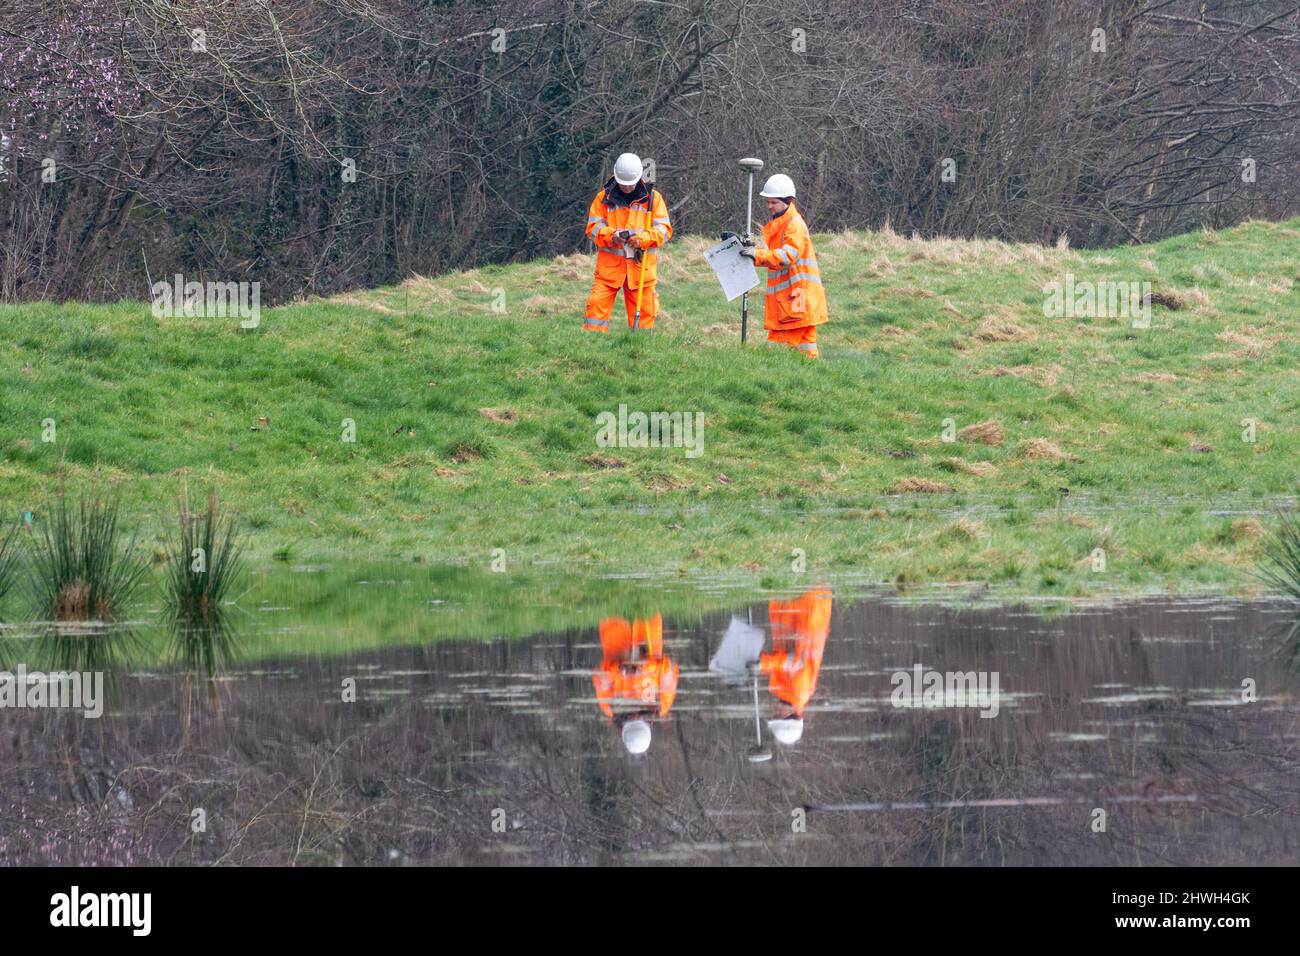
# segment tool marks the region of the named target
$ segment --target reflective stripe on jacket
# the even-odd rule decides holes
[[[666,203],[661,193],[652,189],[648,197],[628,205],[606,203],[606,189],[601,188],[589,206],[586,232],[597,247],[596,278],[612,284],[631,283],[634,287],[641,282],[640,264],[625,254],[624,249],[615,243],[614,236],[620,230],[629,229],[638,234],[647,248],[642,259],[646,269],[645,282],[648,286],[656,280],[658,251],[672,237],[672,227]]]

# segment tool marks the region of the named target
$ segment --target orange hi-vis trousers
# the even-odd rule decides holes
[[[623,291],[628,327],[633,328],[636,309],[639,276],[635,269],[628,269],[626,281],[611,280],[597,274],[587,301],[583,330],[609,332],[611,317],[615,300],[621,287]],[[642,293],[642,304],[639,328],[648,330],[653,328],[658,309],[658,298],[654,282],[648,274]]]
[[[797,349],[808,358],[817,359],[819,355],[817,343],[817,326],[813,325],[786,329],[776,329],[768,330],[768,346],[784,344]]]

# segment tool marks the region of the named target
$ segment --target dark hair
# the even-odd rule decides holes
[[[633,710],[617,712],[612,716],[612,721],[615,726],[621,728],[624,724],[636,720],[640,720],[650,723],[659,722],[660,715],[657,707],[650,706],[648,707],[640,707]]]

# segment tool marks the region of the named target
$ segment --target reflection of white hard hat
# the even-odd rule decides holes
[[[803,720],[799,718],[787,718],[785,719],[776,719],[768,721],[768,727],[777,741],[784,745],[793,745],[801,739],[803,731]]]
[[[651,742],[651,730],[649,724],[643,720],[634,720],[626,723],[622,729],[622,741],[628,752],[634,755],[642,754],[649,749]]]
[[[795,187],[790,177],[784,174],[775,174],[768,178],[759,195],[765,198],[783,199],[796,196]]]
[[[643,173],[643,168],[641,160],[635,153],[623,153],[617,159],[614,166],[614,176],[617,182],[622,185],[634,185],[640,181]]]

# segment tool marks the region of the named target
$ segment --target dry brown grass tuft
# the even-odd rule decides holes
[[[526,299],[522,304],[523,312],[528,313],[534,312],[544,315],[562,314],[568,311],[571,306],[563,298],[544,295],[534,295]]]
[[[580,459],[586,464],[592,467],[600,469],[608,469],[621,468],[626,466],[626,462],[618,458],[611,456],[606,456],[599,453],[594,453]]]
[[[394,314],[398,311],[376,300],[344,294],[331,297],[328,301],[334,304],[339,304],[362,308],[389,314]]]
[[[857,233],[848,229],[844,229],[837,233],[832,235],[829,240],[825,241],[825,247],[831,249],[849,251],[860,249],[861,245]]]
[[[1267,348],[1271,346],[1275,340],[1264,339],[1256,337],[1258,330],[1249,327],[1246,331],[1256,335],[1250,335],[1232,330],[1226,330],[1217,334],[1216,339],[1223,342],[1240,346],[1240,348],[1231,353],[1234,358],[1259,358]]]
[[[582,253],[571,253],[573,254],[555,256],[551,263],[556,267],[553,271],[554,275],[564,279],[576,280],[584,277],[594,269],[594,256]]]
[[[940,466],[948,470],[959,471],[979,477],[994,477],[998,472],[997,466],[990,462],[984,461],[969,462],[955,457],[941,459]]]
[[[923,239],[914,231],[910,244],[908,259],[914,261],[934,262],[953,265],[960,264],[973,258],[974,243],[948,237],[938,237],[928,240]]]
[[[998,366],[981,373],[995,377],[1001,377],[1008,376],[1020,378],[1027,378],[1044,387],[1050,387],[1055,386],[1060,376],[1064,373],[1064,368],[1060,365],[1042,366],[1023,365],[1012,367]]]
[[[659,493],[690,488],[692,483],[687,480],[666,474],[654,474],[649,477],[645,483],[645,487],[652,492]]]
[[[1073,458],[1052,442],[1041,438],[1034,438],[1021,443],[1020,452],[1022,457],[1032,460],[1064,460]]]
[[[991,315],[984,318],[974,333],[976,338],[985,342],[1031,341],[1037,337],[1033,331],[1021,326],[1008,317]]]
[[[957,491],[954,487],[923,478],[913,477],[905,477],[895,481],[889,490],[890,494],[913,493],[945,493]]]
[[[961,441],[994,445],[1000,445],[1005,438],[1005,432],[1000,423],[994,420],[989,420],[984,422],[967,426],[958,431],[957,436]]]
[[[977,540],[989,534],[987,528],[983,523],[973,519],[963,517],[952,522],[943,528],[939,533],[940,537],[954,538],[968,541]]]
[[[874,278],[879,278],[893,276],[896,270],[892,262],[887,255],[881,255],[872,260],[867,266],[865,271],[868,276]]]
[[[112,609],[101,600],[96,607],[91,608],[90,589],[88,585],[80,581],[71,581],[60,588],[53,604],[52,613],[53,618],[60,621],[77,620],[87,620],[93,618],[112,619]]]
[[[1185,296],[1172,290],[1166,291],[1157,291],[1153,290],[1150,294],[1150,302],[1152,306],[1160,305],[1172,311],[1178,311],[1186,307],[1187,303]]]
[[[1233,521],[1230,527],[1230,538],[1235,542],[1256,541],[1265,536],[1265,529],[1260,522],[1252,518],[1243,518]]]
[[[518,413],[514,409],[504,408],[478,408],[480,414],[492,421],[507,424],[514,424],[518,419]]]
[[[450,303],[453,298],[453,293],[444,281],[417,274],[413,274],[396,288],[413,303],[419,303],[437,305],[444,305]]]

